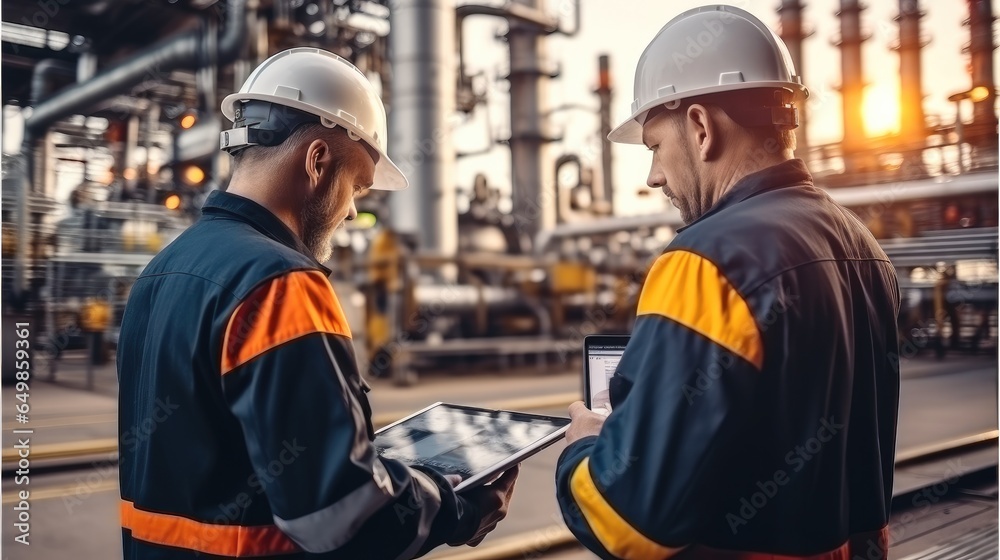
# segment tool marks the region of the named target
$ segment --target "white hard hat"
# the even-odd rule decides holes
[[[629,118],[609,133],[609,140],[622,143],[641,143],[642,125],[650,109],[663,105],[669,109],[676,108],[682,99],[711,94],[756,88],[783,89],[807,97],[809,92],[795,72],[790,56],[783,42],[756,17],[742,9],[725,5],[711,5],[688,10],[670,20],[657,34],[639,58],[634,81],[634,97]]]
[[[222,103],[222,113],[234,123],[234,129],[221,132],[220,148],[228,151],[258,144],[273,145],[281,142],[303,118],[319,117],[316,121],[329,128],[343,126],[352,140],[362,140],[379,153],[372,189],[401,190],[408,186],[407,179],[387,155],[387,121],[384,105],[368,78],[350,62],[330,52],[318,48],[298,47],[277,53],[260,64],[245,81],[239,92],[226,96]],[[247,116],[244,109],[250,106],[255,114]],[[274,135],[280,138],[275,142],[266,141]]]

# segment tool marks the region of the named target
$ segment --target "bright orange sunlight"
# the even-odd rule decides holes
[[[866,134],[870,137],[881,136],[889,134],[898,133],[900,129],[900,105],[898,89],[898,85],[891,86],[877,83],[867,87],[864,96],[862,112]]]

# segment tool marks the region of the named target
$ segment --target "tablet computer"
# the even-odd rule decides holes
[[[398,460],[411,466],[424,466],[433,468],[444,474],[458,474],[463,480],[455,489],[460,492],[488,482],[509,468],[554,443],[563,437],[570,422],[568,418],[472,407],[439,402],[376,431],[374,444],[380,457]]]
[[[587,335],[584,340],[583,376],[585,404],[591,410],[605,414],[609,414],[611,410],[609,391],[609,383],[618,365],[630,337],[629,335]]]

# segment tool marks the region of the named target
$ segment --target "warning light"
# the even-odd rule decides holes
[[[164,203],[167,209],[171,210],[175,210],[179,208],[181,203],[181,198],[176,194],[171,194],[165,198]]]
[[[183,178],[186,183],[193,186],[198,185],[205,179],[205,172],[199,167],[195,165],[191,165],[186,167],[183,173]]]
[[[945,208],[944,213],[944,221],[948,224],[952,225],[957,223],[960,218],[960,211],[957,205],[951,204]]]
[[[353,227],[361,229],[369,229],[375,226],[377,222],[377,218],[375,214],[368,212],[359,212],[352,224]]]
[[[191,113],[186,113],[180,120],[180,124],[181,128],[185,129],[189,129],[195,125],[197,121],[197,119],[195,115]]]
[[[980,102],[986,100],[989,96],[989,89],[985,86],[977,86],[971,90],[969,94],[972,101],[975,102]]]

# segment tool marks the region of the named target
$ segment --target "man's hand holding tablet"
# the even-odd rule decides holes
[[[462,497],[469,503],[485,514],[481,515],[479,527],[470,539],[459,542],[448,543],[454,546],[465,544],[474,547],[481,543],[487,535],[495,529],[500,521],[506,517],[515,484],[519,471],[519,465],[515,464],[490,484],[477,487],[463,493]],[[457,475],[445,475],[456,486],[462,479]]]
[[[592,411],[581,401],[573,402],[569,407],[569,412],[571,419],[571,423],[565,437],[568,445],[586,437],[599,435],[608,415]]]
[[[374,443],[380,457],[397,460],[420,470],[430,469],[439,473],[452,485],[464,507],[470,508],[468,519],[478,521],[478,525],[461,528],[448,543],[453,546],[465,544],[476,546],[505,518],[519,469],[519,462],[562,438],[570,422],[568,418],[486,409],[441,403],[436,403],[378,431]]]

